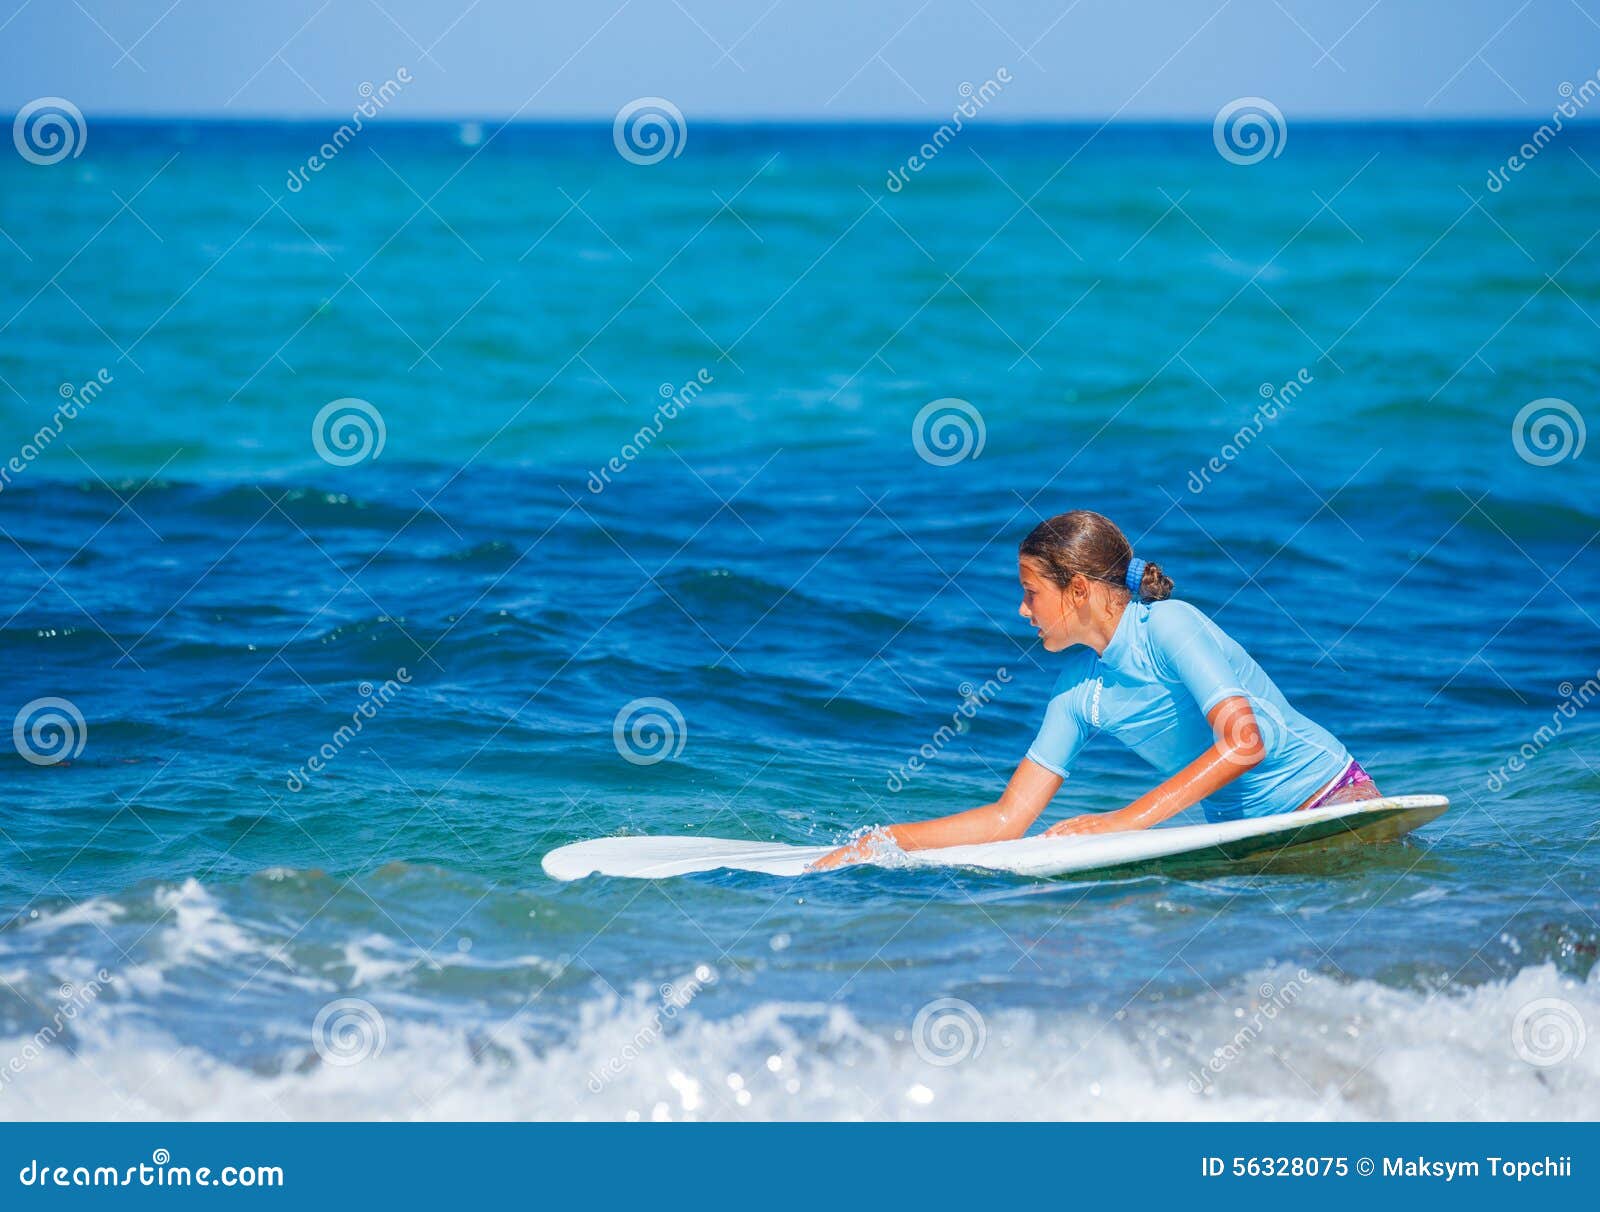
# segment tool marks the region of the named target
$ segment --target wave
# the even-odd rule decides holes
[[[868,1026],[838,1003],[767,1002],[722,1020],[698,1015],[687,998],[702,987],[686,978],[666,1000],[654,989],[587,1003],[563,1042],[542,1041],[525,1014],[473,1024],[387,1021],[367,1002],[349,1011],[364,1018],[356,1049],[328,1059],[334,1045],[303,1024],[281,1031],[278,1052],[268,1062],[243,1065],[208,1055],[159,1030],[123,1019],[114,1000],[92,1006],[72,1026],[72,1047],[16,1037],[0,1041],[0,1053],[25,1058],[0,1087],[0,1118],[266,1119],[271,1118],[564,1119],[1251,1119],[1576,1119],[1600,1116],[1600,1049],[1583,1047],[1585,1022],[1600,1021],[1600,971],[1577,983],[1547,964],[1477,987],[1438,992],[1269,970],[1229,994],[1095,1014],[1044,1015],[950,1002],[897,1030]]]

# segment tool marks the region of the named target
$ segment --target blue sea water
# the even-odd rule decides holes
[[[0,768],[0,1117],[1592,1117],[1600,1113],[1600,847],[1600,625],[1596,451],[1582,449],[1600,401],[1600,133],[1572,128],[1493,191],[1487,181],[1529,135],[1518,126],[1296,126],[1281,156],[1238,166],[1217,153],[1209,126],[991,127],[969,130],[893,191],[887,181],[930,134],[919,127],[693,126],[678,157],[629,163],[605,126],[378,126],[290,185],[332,130],[308,125],[94,123],[81,156],[47,166],[0,154],[1,651],[12,736]],[[993,800],[1034,734],[1056,666],[1017,615],[1016,545],[1037,519],[1071,507],[1107,513],[1391,791],[1448,794],[1452,811],[1405,844],[1256,871],[1078,881],[873,867],[793,880],[725,873],[658,882],[547,880],[540,856],[586,836],[681,832],[812,844]],[[1091,745],[1051,814],[1118,807],[1150,784],[1135,758]]]

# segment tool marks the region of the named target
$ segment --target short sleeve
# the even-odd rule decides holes
[[[1207,620],[1198,610],[1181,603],[1162,604],[1162,609],[1152,611],[1149,630],[1156,656],[1176,679],[1182,682],[1204,714],[1228,697],[1248,697]]]
[[[1025,757],[1062,778],[1066,778],[1070,768],[1085,740],[1084,730],[1077,712],[1070,707],[1068,691],[1062,690],[1054,694],[1047,706],[1044,719]]]

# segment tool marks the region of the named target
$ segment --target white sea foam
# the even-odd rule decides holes
[[[124,908],[108,898],[96,897],[82,902],[72,903],[61,909],[43,911],[32,916],[27,924],[27,929],[48,931],[83,925],[106,927],[113,924],[127,912]]]
[[[1547,1036],[1533,1055],[1514,1038],[1530,1007],[1559,1002],[1569,1027],[1600,1032],[1600,975],[1580,984],[1544,964],[1504,981],[1432,994],[1312,975],[1294,1000],[1262,1022],[1267,987],[1285,988],[1283,974],[1267,972],[1231,996],[1131,1007],[1121,1016],[986,1011],[983,1049],[954,1064],[931,1064],[913,1044],[910,1022],[897,1031],[866,1028],[841,1005],[768,1003],[730,1020],[701,1017],[690,1007],[662,1030],[652,993],[587,1005],[568,1044],[536,1047],[530,1021],[518,1019],[470,1030],[390,1019],[382,1052],[345,1068],[318,1063],[310,1046],[282,1055],[268,1073],[227,1064],[120,1019],[117,1006],[103,1003],[76,1025],[75,1051],[49,1046],[0,1086],[0,1118],[153,1118],[930,1119],[934,1118],[1255,1119],[1576,1119],[1600,1117],[1600,1042],[1567,1035],[1553,1064]],[[1219,1054],[1227,1059],[1197,1083],[1195,1072]],[[0,1041],[0,1060],[19,1051],[25,1040]]]
[[[349,940],[343,946],[344,961],[350,970],[350,983],[356,986],[373,984],[388,978],[407,974],[419,966],[428,963],[427,957],[406,949],[397,941],[377,933],[370,933],[362,938]]]
[[[192,877],[176,887],[159,888],[155,894],[155,903],[162,912],[171,916],[172,928],[162,932],[170,963],[175,966],[187,962],[226,959],[259,951],[261,947],[225,910],[210,891]]]
[[[540,956],[520,955],[498,960],[487,959],[456,948],[442,946],[429,950],[407,945],[391,937],[373,932],[343,944],[342,952],[352,986],[373,987],[394,979],[404,977],[420,969],[439,971],[450,968],[469,968],[476,971],[536,972],[553,977],[563,971],[560,964]]]

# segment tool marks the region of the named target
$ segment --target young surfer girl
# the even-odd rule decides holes
[[[1071,817],[1046,830],[1045,836],[1137,830],[1153,826],[1202,800],[1208,821],[1225,821],[1380,797],[1378,787],[1335,737],[1294,709],[1256,662],[1209,618],[1189,603],[1169,599],[1174,585],[1158,565],[1137,558],[1125,535],[1106,517],[1082,509],[1054,516],[1035,527],[1019,547],[1020,613],[1036,630],[1046,651],[1067,653],[1037,734],[998,802],[928,821],[881,827],[817,860],[816,870],[864,860],[887,841],[905,851],[1021,838],[1059,789],[1084,742],[1097,731],[1111,734],[1156,768],[1163,781],[1117,811]]]

